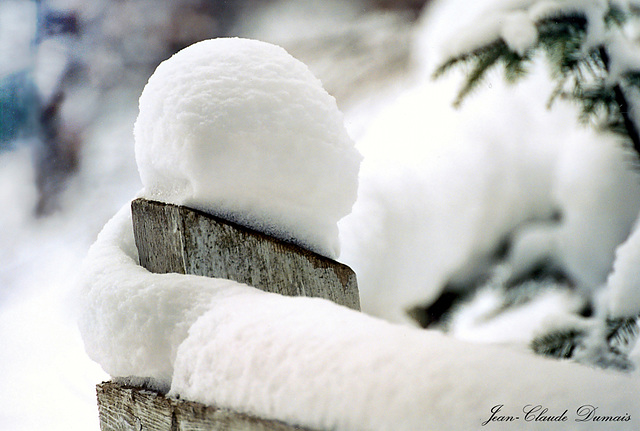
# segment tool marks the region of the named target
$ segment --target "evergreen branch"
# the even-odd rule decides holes
[[[591,352],[586,358],[587,362],[603,368],[615,367],[625,371],[633,368],[624,351],[626,347],[631,345],[640,332],[636,318],[626,318],[622,319],[606,319],[606,337],[607,347],[586,350]],[[576,328],[566,328],[568,329],[555,330],[537,337],[531,342],[530,347],[536,354],[562,359],[569,359],[574,357],[577,348],[585,345],[585,339],[589,336],[588,331]]]
[[[498,39],[486,45],[451,59],[440,66],[434,74],[435,79],[460,63],[472,64],[471,69],[454,102],[454,106],[459,107],[465,97],[477,87],[488,70],[499,62],[503,63],[506,81],[512,83],[524,76],[534,51],[541,49],[545,51],[551,65],[555,68],[554,75],[559,82],[549,98],[548,107],[554,102],[557,97],[566,96],[580,103],[581,107],[580,120],[585,121],[593,119],[595,124],[612,132],[628,138],[636,154],[640,157],[640,131],[631,117],[631,106],[625,92],[624,84],[640,89],[640,72],[624,74],[622,81],[610,87],[604,84],[610,68],[610,58],[606,48],[602,45],[585,53],[584,44],[589,24],[587,17],[583,13],[572,12],[542,19],[536,23],[538,34],[537,44],[521,56],[510,49],[504,40]],[[626,19],[626,11],[611,4],[605,19],[605,24],[609,27],[622,25]],[[568,89],[566,84],[572,84]]]
[[[638,326],[637,317],[633,317],[631,318],[620,318],[614,319],[608,318],[606,321],[606,337],[607,341],[613,350],[619,351],[623,348],[632,344],[640,333],[640,327]]]
[[[472,63],[484,50],[490,49],[489,47],[498,41],[496,41],[485,46],[476,49],[469,52],[466,52],[450,58],[443,63],[434,71],[432,75],[432,79],[437,79],[441,77],[457,66],[463,64],[467,64]]]
[[[627,85],[630,86],[635,87],[640,90],[640,72],[636,71],[632,71],[624,74],[623,74],[622,78]]]
[[[604,112],[608,118],[615,115],[617,106],[616,95],[612,88],[601,85],[600,86],[594,87],[584,90],[580,90],[574,95],[582,104],[582,115],[587,116],[591,116],[596,115],[601,112]]]
[[[488,44],[452,58],[440,65],[433,74],[433,78],[437,79],[455,67],[461,64],[472,64],[472,68],[462,88],[459,92],[454,102],[454,106],[459,107],[465,97],[475,89],[490,68],[501,61],[504,67],[506,81],[512,84],[526,75],[527,69],[526,64],[531,61],[533,51],[539,47],[544,48],[551,60],[551,64],[559,65],[558,74],[565,77],[578,67],[581,57],[581,45],[586,34],[587,22],[586,17],[580,14],[570,14],[543,19],[537,23],[539,36],[537,45],[522,56],[510,49],[504,40],[497,39]]]
[[[533,339],[530,345],[531,349],[536,353],[542,355],[561,359],[562,358],[567,359],[572,357],[576,348],[586,336],[586,332],[575,328],[568,328],[570,329],[557,330],[544,334]]]
[[[604,21],[607,27],[610,28],[615,26],[620,27],[626,23],[627,19],[627,15],[623,9],[618,6],[614,4],[610,4],[610,7],[607,13],[604,17]]]
[[[460,55],[449,59],[443,63],[434,71],[432,75],[432,79],[437,79],[441,77],[460,64],[470,62],[474,56],[474,52],[466,53]]]
[[[510,78],[517,79],[516,76],[521,76],[525,73],[519,70],[522,64],[516,64],[523,59],[523,58],[512,52],[503,40],[498,39],[493,42],[467,53],[451,58],[438,67],[433,74],[434,79],[439,78],[459,64],[471,64],[471,70],[467,75],[464,85],[460,90],[453,104],[455,107],[459,107],[466,96],[475,89],[484,77],[488,70],[502,59],[509,68],[511,74]]]
[[[508,52],[501,58],[504,65],[505,80],[510,84],[514,84],[525,76],[528,71],[526,65],[531,62],[531,52],[527,52],[522,56],[508,49]]]
[[[629,91],[640,91],[640,71],[627,72],[616,83],[608,84],[610,70],[610,57],[605,44],[587,51],[584,44],[590,23],[584,14],[572,12],[542,19],[535,23],[538,34],[537,42],[522,56],[510,49],[506,41],[500,39],[449,60],[437,69],[433,78],[437,78],[459,64],[467,64],[471,66],[465,82],[453,105],[459,106],[464,98],[478,85],[489,69],[500,62],[504,68],[504,78],[509,83],[515,82],[526,74],[528,64],[536,52],[543,51],[547,57],[557,84],[549,98],[548,107],[560,96],[579,103],[581,121],[593,121],[595,125],[630,140],[636,155],[640,158],[640,130],[632,118]],[[539,354],[559,358],[581,357],[590,363],[605,367],[630,368],[631,364],[624,352],[640,334],[639,317],[625,319],[607,319],[604,332],[592,333],[586,329],[572,328],[552,331],[535,338],[531,343],[532,350]],[[610,3],[609,9],[604,18],[604,25],[609,29],[624,25],[628,12]],[[513,299],[505,298],[504,304],[493,313],[499,313],[528,295],[517,296]],[[630,13],[640,13],[640,8]],[[524,294],[524,290],[516,293]]]
[[[615,94],[615,98],[619,108],[620,113],[622,116],[623,122],[628,134],[628,136],[632,143],[633,149],[640,158],[640,133],[637,128],[631,117],[630,106],[623,89],[619,83],[612,88]],[[610,63],[610,59],[605,47],[601,45],[598,50],[607,71],[609,70]]]
[[[508,54],[510,50],[504,41],[500,40],[486,46],[482,50],[477,50],[474,58],[474,64],[471,71],[467,75],[466,81],[457,96],[454,102],[454,107],[459,107],[465,97],[477,87],[484,77],[487,71],[499,61],[504,56]]]
[[[581,48],[587,33],[588,20],[583,14],[572,14],[546,18],[541,20],[536,24],[538,32],[538,46],[546,52],[550,64],[556,67],[556,75],[561,76],[566,76],[576,68],[582,56]]]

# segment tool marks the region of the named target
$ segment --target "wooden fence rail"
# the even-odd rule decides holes
[[[234,280],[266,291],[293,296],[308,296],[324,298],[359,311],[359,297],[355,273],[347,266],[299,247],[205,213],[184,207],[136,198],[132,203],[132,211],[134,235],[140,258],[140,264],[152,272],[190,274]],[[198,430],[253,431],[289,431],[305,429],[277,421],[253,417],[233,411],[168,397],[157,391],[110,382],[97,385],[98,405],[101,431],[194,431]]]

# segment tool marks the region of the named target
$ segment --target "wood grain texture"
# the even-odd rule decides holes
[[[279,421],[262,419],[225,409],[168,397],[161,393],[152,390],[126,386],[115,382],[105,382],[97,385],[97,393],[101,431],[201,431],[205,430],[218,431],[312,431],[309,429],[291,425]]]
[[[161,273],[173,272],[234,280],[266,291],[293,296],[307,296],[324,298],[359,311],[359,297],[355,273],[347,266],[297,246],[208,214],[185,207],[141,199],[132,201],[133,228],[141,265],[152,272]]]

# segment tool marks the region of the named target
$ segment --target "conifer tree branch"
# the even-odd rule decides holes
[[[449,59],[436,70],[433,77],[438,78],[453,67],[462,63],[470,64],[471,68],[462,87],[453,103],[455,107],[459,107],[465,97],[475,89],[488,70],[500,62],[504,65],[505,78],[507,82],[513,83],[525,75],[534,51],[541,49],[547,52],[551,66],[555,68],[555,78],[560,82],[552,93],[548,106],[559,96],[566,96],[582,104],[581,119],[597,118],[602,114],[604,118],[600,117],[601,126],[628,139],[639,160],[640,158],[640,131],[631,114],[632,107],[622,83],[618,82],[612,86],[606,85],[606,77],[610,70],[610,57],[604,44],[585,54],[584,43],[589,24],[587,17],[580,13],[572,12],[567,14],[543,19],[536,23],[539,36],[538,43],[521,56],[510,50],[505,41],[500,38],[470,51]],[[605,17],[605,24],[609,27],[621,25],[625,20],[625,13],[612,5],[609,12]],[[639,74],[627,74],[628,85],[640,87]],[[572,90],[565,92],[563,88],[566,82],[572,83]]]
[[[639,158],[640,156],[640,134],[636,125],[632,119],[630,113],[631,107],[623,90],[619,82],[613,88],[613,89],[618,107],[623,120],[624,126],[632,143],[633,148]],[[599,46],[598,51],[608,73],[610,66],[610,58],[606,49],[604,46]]]
[[[611,347],[615,349],[622,345],[623,346],[632,344],[640,333],[640,328],[638,325],[638,320],[640,316],[628,318],[616,318],[618,319],[609,318],[606,320],[607,332],[606,338]]]
[[[540,355],[558,358],[559,359],[567,359],[572,358],[577,347],[587,335],[585,331],[577,328],[569,328],[552,331],[534,338],[530,344],[530,348],[536,353]]]
[[[454,106],[459,106],[462,100],[477,86],[488,70],[499,64],[503,65],[505,81],[512,83],[524,76],[536,53],[543,51],[546,55],[556,85],[546,106],[550,107],[555,99],[562,98],[578,103],[580,109],[579,118],[607,131],[622,136],[640,159],[640,122],[636,123],[632,111],[635,92],[640,90],[640,70],[631,70],[621,75],[615,82],[611,82],[611,59],[607,35],[591,50],[590,26],[598,24],[589,22],[590,17],[579,10],[559,10],[557,14],[543,18],[534,23],[537,31],[537,41],[523,53],[513,51],[507,41],[500,36],[490,42],[449,59],[435,71],[435,79],[456,66],[463,64],[470,66],[465,81],[454,102]],[[574,327],[556,329],[535,338],[530,345],[536,353],[558,358],[572,358],[603,367],[612,367],[627,370],[632,366],[626,354],[640,334],[640,316],[627,319],[606,319],[604,331]],[[632,11],[618,7],[613,1],[608,0],[609,9],[603,18],[607,30],[618,31],[630,14],[640,14],[640,8]]]

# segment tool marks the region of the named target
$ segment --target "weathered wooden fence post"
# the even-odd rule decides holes
[[[359,298],[355,273],[347,266],[299,247],[210,215],[185,207],[136,198],[132,203],[134,233],[141,265],[152,272],[161,273],[173,272],[228,279],[247,284],[266,291],[287,295],[321,297],[351,308],[359,310]]]
[[[205,213],[184,207],[136,198],[132,203],[132,211],[134,235],[140,258],[140,264],[152,272],[190,274],[234,280],[267,291],[286,295],[321,297],[359,311],[359,297],[355,273],[349,267],[299,247]],[[270,430],[287,431],[305,429],[275,421],[252,417],[225,409],[169,398],[158,392],[107,382],[97,386],[98,405],[101,431],[148,430],[168,431],[189,430],[238,430],[257,431]]]

